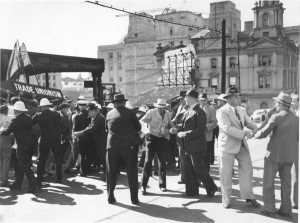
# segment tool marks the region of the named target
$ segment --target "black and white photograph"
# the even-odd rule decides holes
[[[184,222],[207,223],[298,223],[299,121],[300,23],[300,0],[292,0],[59,0],[0,0],[0,223],[135,223],[167,223]]]

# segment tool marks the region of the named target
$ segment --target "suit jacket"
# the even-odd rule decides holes
[[[220,151],[227,153],[233,154],[237,154],[240,150],[243,141],[244,146],[248,149],[248,145],[244,137],[245,132],[241,125],[242,122],[243,126],[253,130],[257,128],[255,124],[251,121],[244,108],[239,106],[236,108],[238,113],[241,120],[241,124],[236,114],[233,107],[227,103],[219,109],[217,111],[217,115],[216,115],[218,123],[219,129],[218,144]]]
[[[295,116],[292,112],[288,111],[281,111],[272,115],[265,126],[256,133],[255,138],[262,138],[267,137],[271,132],[271,137],[267,147],[267,149],[270,153],[269,159],[275,162],[294,162],[295,159],[298,158],[299,126],[298,127],[299,122],[299,118]]]
[[[216,113],[215,109],[212,106],[206,105],[202,107],[202,108],[206,114],[207,122],[206,127],[206,138],[207,142],[213,141],[213,131],[217,126]]]
[[[24,113],[15,117],[5,131],[2,132],[2,135],[8,136],[9,134],[13,133],[16,139],[16,141],[18,148],[22,148],[31,149],[33,145],[33,131],[32,133],[33,124],[32,120],[29,116]]]
[[[62,131],[62,123],[60,114],[58,112],[49,110],[46,110],[42,112],[37,114],[33,117],[33,123],[39,125],[41,132],[41,141],[51,142],[55,142],[59,141],[60,142]]]
[[[87,137],[91,137],[96,145],[97,148],[105,148],[106,142],[106,136],[105,123],[105,119],[103,115],[99,113],[98,113],[95,118],[91,120],[91,124],[84,130],[82,132],[83,135]]]
[[[186,132],[186,136],[182,138],[183,145],[183,149],[188,152],[193,153],[198,152],[205,153],[206,151],[206,137],[205,133],[206,129],[206,115],[204,111],[202,110],[198,104],[196,104],[188,110],[185,114],[183,118],[183,123],[181,131]]]
[[[134,145],[138,144],[139,137],[138,133],[141,129],[141,126],[134,112],[126,107],[118,107],[120,108],[115,108],[108,112],[106,119],[106,126],[108,134],[107,137],[107,149],[116,148],[127,148]]]

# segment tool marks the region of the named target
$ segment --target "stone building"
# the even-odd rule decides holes
[[[103,75],[103,83],[116,83],[116,89],[119,90],[127,96],[132,102],[136,101],[136,96],[156,86],[160,78],[160,68],[157,64],[157,59],[154,55],[158,44],[173,46],[176,46],[180,44],[186,44],[190,42],[190,37],[196,33],[197,33],[197,29],[190,27],[174,25],[169,23],[155,21],[153,19],[130,15],[129,18],[129,22],[128,33],[121,43],[110,45],[98,46],[98,58],[103,58],[106,62],[106,69]],[[208,20],[202,17],[202,15],[188,11],[179,11],[171,10],[153,17],[153,18],[171,21],[189,25],[204,27],[208,25]],[[153,16],[143,13],[142,15],[151,17]]]
[[[283,26],[284,12],[283,4],[278,1],[258,1],[253,8],[254,14],[254,21],[249,21],[245,22],[245,30],[240,32],[238,23],[241,19],[235,18],[236,26],[236,36],[231,36],[232,31],[228,27],[228,18],[224,17],[226,20],[226,30],[227,34],[226,45],[226,86],[235,86],[239,88],[242,94],[247,97],[252,109],[271,107],[272,103],[272,97],[278,94],[280,90],[290,91],[298,91],[299,73],[299,50],[300,26],[286,27]],[[221,42],[219,34],[210,29],[208,30],[203,30],[196,34],[191,39],[196,51],[195,64],[195,74],[198,88],[211,93],[220,92],[221,88]],[[214,4],[233,4],[226,1]],[[232,20],[229,24],[231,27]]]

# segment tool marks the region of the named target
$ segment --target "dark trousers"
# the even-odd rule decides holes
[[[184,175],[185,177],[184,168],[185,170],[184,165],[184,152],[181,140],[179,138],[178,141],[178,148],[179,152],[178,150],[179,156],[180,171],[181,177],[180,179],[183,183],[185,180],[185,179]]]
[[[138,161],[138,146],[130,148],[111,148],[107,150],[106,155],[107,180],[107,185],[108,197],[110,198],[114,197],[114,191],[116,184],[118,175],[120,171],[121,163],[125,164],[126,169],[127,173],[129,188],[130,188],[131,200],[137,200],[138,196],[138,169],[137,165]]]
[[[53,142],[45,141],[41,140],[39,148],[39,159],[37,169],[38,182],[42,182],[45,169],[46,160],[47,160],[49,153],[50,149],[51,150],[54,156],[55,161],[56,173],[56,177],[58,181],[62,180],[62,167],[63,155],[63,151],[61,147],[60,140],[58,139],[56,140],[51,141]]]
[[[207,144],[206,160],[207,166],[208,168],[208,172],[210,169],[210,165],[213,165],[214,163],[214,155],[215,157],[214,148],[214,140],[212,141],[208,141]]]
[[[16,170],[16,179],[15,184],[16,186],[21,188],[23,182],[24,176],[25,174],[27,178],[29,183],[29,188],[34,188],[36,183],[33,171],[31,169],[32,161],[32,157],[33,153],[32,149],[25,148],[21,147],[18,147],[16,155],[17,159]]]
[[[185,152],[184,157],[185,175],[186,191],[187,195],[197,195],[198,193],[198,189],[194,189],[199,186],[199,181],[203,183],[203,185],[206,190],[207,194],[208,194],[212,191],[217,189],[217,187],[213,180],[210,176],[209,173],[205,159],[205,155],[201,153],[189,153]]]
[[[158,137],[151,135],[150,135],[146,137],[147,142],[146,143],[147,145],[145,162],[143,171],[142,184],[143,187],[147,187],[148,182],[150,175],[151,177],[152,166],[152,162],[154,158],[155,154],[156,154],[159,160],[159,173],[158,171],[159,179],[159,187],[162,188],[166,188],[166,172],[167,152],[168,140],[162,137]]]
[[[93,149],[95,149],[95,146],[92,140],[87,137],[85,137],[79,139],[78,144],[81,157],[80,170],[81,174],[85,175],[88,173],[90,166],[95,159],[96,158],[94,154],[93,156]]]

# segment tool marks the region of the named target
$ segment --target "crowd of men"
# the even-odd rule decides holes
[[[45,181],[45,172],[52,160],[55,165],[55,172],[56,182],[64,183],[64,174],[77,168],[81,176],[85,177],[94,170],[102,170],[107,183],[108,201],[111,205],[116,202],[114,192],[119,172],[124,167],[127,171],[128,180],[132,204],[139,204],[138,193],[138,155],[141,147],[145,148],[139,163],[143,168],[141,184],[143,195],[147,195],[148,182],[154,168],[153,164],[158,163],[159,188],[163,192],[167,191],[167,166],[174,161],[177,153],[180,170],[180,178],[179,183],[186,184],[185,191],[187,196],[197,196],[199,192],[199,185],[204,187],[208,197],[213,198],[218,189],[213,179],[210,175],[210,165],[215,163],[215,145],[218,145],[219,155],[219,168],[222,198],[222,205],[226,208],[230,208],[231,203],[232,180],[234,161],[238,161],[238,168],[241,198],[248,204],[256,208],[260,207],[252,190],[252,163],[247,139],[254,137],[258,139],[270,136],[264,163],[263,200],[262,214],[271,216],[275,213],[286,216],[291,216],[292,206],[297,209],[298,203],[298,173],[299,97],[281,92],[274,100],[274,107],[268,111],[266,120],[259,126],[250,119],[245,108],[241,104],[239,94],[236,88],[229,88],[225,94],[221,94],[213,101],[209,101],[206,93],[200,94],[194,89],[180,92],[180,100],[177,107],[171,109],[166,100],[159,98],[152,108],[137,111],[129,106],[126,98],[121,94],[115,95],[112,102],[113,106],[108,106],[105,111],[97,103],[87,101],[84,97],[79,97],[74,108],[71,103],[65,102],[56,107],[46,98],[41,99],[39,103],[39,111],[29,112],[23,101],[19,100],[13,103],[14,118],[9,118],[7,105],[1,105],[0,110],[0,140],[1,186],[9,186],[11,190],[20,191],[25,174],[29,183],[28,193],[37,193]],[[281,205],[279,210],[275,210],[274,182],[278,171],[281,182]],[[15,179],[14,184],[8,185],[8,174],[11,164],[12,151],[15,151]],[[35,153],[38,158],[36,176],[32,168],[32,157]],[[291,201],[291,190],[294,196]]]

